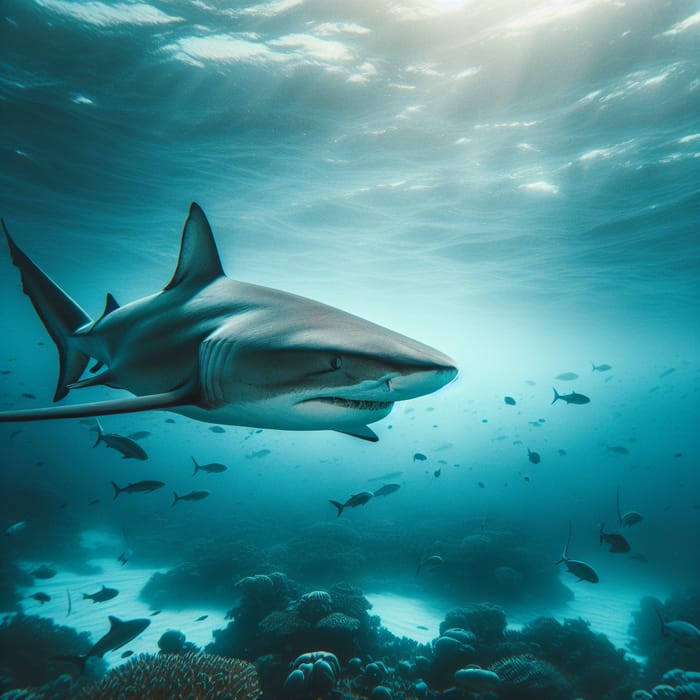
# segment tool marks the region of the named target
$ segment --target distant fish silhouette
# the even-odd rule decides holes
[[[99,419],[95,418],[95,422],[98,433],[97,439],[93,446],[94,448],[103,441],[107,447],[112,448],[118,451],[122,454],[123,459],[133,458],[140,460],[147,460],[149,455],[133,440],[127,437],[117,434],[104,432]]]
[[[415,575],[418,576],[421,571],[428,570],[426,571],[434,570],[443,564],[443,558],[439,555],[430,555],[422,558],[419,562],[416,571]]]
[[[528,458],[531,463],[535,464],[539,464],[541,461],[541,457],[539,453],[534,451],[531,451],[528,447]]]
[[[203,471],[209,473],[221,473],[227,470],[229,468],[225,465],[220,463],[215,463],[199,464],[193,456],[192,459],[195,467],[192,476],[196,475],[198,471]]]
[[[174,495],[172,506],[174,506],[177,502],[182,500],[187,501],[197,501],[202,500],[208,497],[212,493],[207,490],[196,490],[188,493],[184,495],[180,496],[175,492],[173,492],[173,497]]]
[[[592,371],[604,372],[608,371],[613,368],[612,367],[612,366],[608,364],[604,364],[596,365],[592,362]]]
[[[382,496],[386,496],[399,490],[401,485],[397,483],[388,483],[383,485],[376,491],[374,491],[374,497]]]
[[[334,500],[329,500],[330,503],[335,506],[338,512],[336,517],[340,517],[344,509],[348,507],[353,508],[365,504],[373,498],[374,494],[368,491],[365,491],[352,495],[346,502],[342,504]]]
[[[102,584],[102,588],[94,594],[83,594],[83,600],[89,599],[93,601],[93,603],[105,602],[114,598],[119,594],[118,590],[113,588],[109,588]]]
[[[620,533],[606,532],[604,530],[604,524],[601,524],[599,534],[599,538],[600,544],[606,543],[609,547],[609,552],[614,553],[625,553],[629,552],[631,548],[629,543],[625,537]]]
[[[126,487],[120,487],[113,481],[110,482],[115,490],[114,499],[115,499],[123,492],[128,494],[137,493],[151,492],[165,486],[164,482],[153,480],[144,480],[133,483],[129,483]]]
[[[580,376],[573,372],[563,372],[554,378],[563,381],[572,381],[578,378]]]
[[[629,527],[637,524],[643,520],[643,516],[639,513],[635,511],[630,511],[623,514],[620,507],[620,490],[618,485],[616,495],[616,506],[619,523],[621,527]]]
[[[569,393],[561,396],[553,386],[554,397],[552,403],[553,405],[557,400],[562,400],[569,404],[578,404],[580,405],[590,403],[590,398],[582,394],[574,392]]]
[[[428,457],[424,454],[419,452],[415,452],[413,456],[413,460],[414,462],[419,461],[426,461]]]
[[[516,405],[516,400],[511,396],[505,396],[504,398],[504,402],[506,405],[510,405],[512,406]]]

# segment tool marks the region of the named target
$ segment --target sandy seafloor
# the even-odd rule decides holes
[[[26,594],[41,591],[51,596],[51,600],[43,605],[28,597],[21,602],[25,614],[36,614],[51,619],[57,624],[70,626],[81,632],[89,632],[94,643],[109,630],[109,615],[125,619],[149,617],[152,623],[142,634],[121,649],[109,653],[105,658],[112,667],[125,661],[121,655],[126,649],[138,653],[157,652],[159,637],[167,630],[181,630],[188,640],[202,648],[213,640],[212,631],[226,627],[229,621],[225,617],[228,608],[215,605],[164,609],[152,616],[154,610],[139,597],[140,591],[153,574],[167,569],[137,568],[129,565],[123,566],[115,559],[94,559],[87,563],[102,568],[102,575],[90,575],[90,583],[84,575],[58,569],[56,576],[47,580],[37,580],[35,585],[26,589]],[[541,615],[558,619],[581,618],[589,622],[593,631],[605,634],[616,647],[625,649],[630,655],[628,627],[639,604],[639,592],[609,584],[604,588],[582,583],[571,583],[571,575],[561,570],[562,581],[574,591],[574,598],[562,606],[505,610],[509,626],[517,628]],[[454,605],[385,591],[364,591],[373,606],[371,612],[379,616],[383,625],[395,635],[411,638],[421,643],[428,643],[439,635],[439,624]],[[96,593],[102,584],[119,590],[119,595],[101,604],[82,598],[83,593]],[[19,564],[30,572],[41,563],[25,561]],[[66,591],[71,591],[71,613],[67,616],[68,604]],[[463,604],[486,602],[466,599]],[[206,620],[196,619],[206,615]]]

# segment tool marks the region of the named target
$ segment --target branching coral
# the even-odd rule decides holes
[[[551,664],[529,654],[503,659],[491,665],[489,670],[495,673],[500,679],[499,696],[500,700],[563,700],[572,697],[571,692],[565,679],[559,671]]]
[[[75,700],[185,700],[255,700],[262,694],[255,666],[244,661],[205,654],[165,655],[144,654],[135,657],[125,664],[114,669],[99,683],[84,687],[74,696]]]

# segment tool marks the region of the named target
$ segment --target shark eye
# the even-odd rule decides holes
[[[339,356],[335,356],[331,362],[331,366],[333,370],[339,370],[342,366],[342,358]]]

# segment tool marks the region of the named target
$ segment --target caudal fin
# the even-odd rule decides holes
[[[97,433],[97,438],[93,446],[93,448],[97,447],[98,444],[102,441],[104,433],[100,422],[98,418],[95,418],[96,427]]]
[[[194,470],[192,476],[196,475],[196,474],[200,469],[200,467],[196,461],[194,457],[192,457],[192,460],[194,464]]]
[[[181,496],[180,498],[174,490],[173,493],[173,501],[171,505],[171,507],[175,505],[177,502],[177,501],[181,499]]]
[[[554,397],[552,403],[551,401],[552,404],[556,402],[557,400],[561,398],[561,395],[559,395],[556,389],[556,388],[553,387]]]
[[[53,400],[57,401],[68,394],[68,385],[78,380],[87,366],[89,357],[77,348],[73,335],[75,331],[91,321],[87,313],[39,268],[15,243],[11,237],[3,219],[2,227],[6,236],[13,264],[19,269],[24,292],[29,298],[36,311],[57,347],[59,355],[59,376]]]
[[[114,489],[115,490],[114,499],[116,499],[123,489],[122,489],[113,481],[110,482]]]
[[[344,504],[342,504],[334,500],[329,499],[329,502],[336,507],[338,511],[337,516],[338,518],[341,515],[344,508]]]

